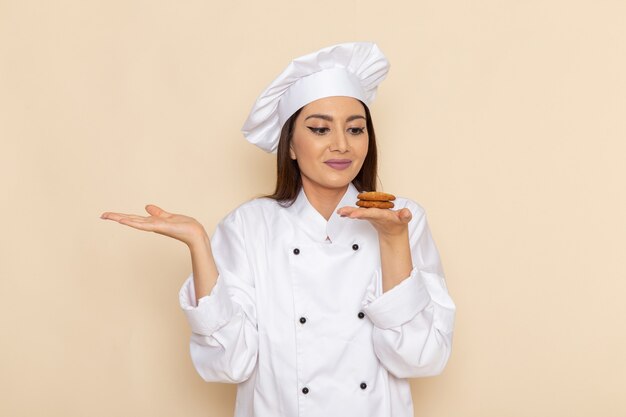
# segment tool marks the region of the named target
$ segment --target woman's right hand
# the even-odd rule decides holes
[[[170,213],[154,205],[148,205],[144,208],[151,215],[147,216],[109,212],[105,212],[100,216],[103,219],[116,221],[121,224],[145,231],[149,231],[164,235],[178,240],[184,243],[190,248],[196,244],[204,244],[207,240],[207,235],[203,226],[196,219],[180,214],[176,214]]]
[[[141,230],[155,232],[178,240],[184,243],[189,247],[191,255],[196,303],[203,297],[209,295],[217,280],[218,272],[211,252],[210,241],[203,226],[196,220],[185,215],[169,213],[154,205],[148,205],[144,208],[151,216],[142,216],[129,214],[106,212],[101,215],[102,219],[112,220],[125,225]]]

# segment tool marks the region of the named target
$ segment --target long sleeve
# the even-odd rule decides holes
[[[189,277],[182,286],[179,295],[180,304],[191,327],[190,353],[193,364],[199,374],[205,381],[238,383],[244,381],[250,376],[256,365],[258,349],[258,340],[255,301],[255,291],[253,277],[247,260],[245,242],[238,216],[234,212],[219,224],[211,240],[211,247],[219,274],[216,284],[209,295],[202,298],[196,307],[193,276]]]
[[[456,308],[448,293],[438,252],[430,232],[424,211],[419,205],[407,199],[407,206],[414,216],[409,225],[409,236],[413,265],[413,269],[408,277],[391,289],[382,294],[382,279],[380,269],[376,270],[373,281],[363,301],[363,311],[374,324],[373,339],[375,353],[385,368],[397,378],[410,378],[436,375],[442,372],[450,356],[455,314]]]

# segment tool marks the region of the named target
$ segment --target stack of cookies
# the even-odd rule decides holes
[[[367,208],[372,208],[389,209],[394,207],[394,203],[392,201],[396,199],[394,195],[386,193],[380,192],[364,192],[359,194],[358,195],[359,201],[355,202],[357,206]]]

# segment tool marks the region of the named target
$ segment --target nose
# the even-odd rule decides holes
[[[347,137],[347,133],[337,129],[337,133],[332,135],[330,145],[329,147],[330,151],[337,151],[341,153],[347,152],[349,148],[348,138]]]

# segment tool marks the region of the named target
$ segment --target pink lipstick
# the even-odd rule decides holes
[[[325,165],[326,164],[331,167],[338,170],[343,170],[347,168],[351,165],[352,161],[348,159],[333,159],[325,161]]]

